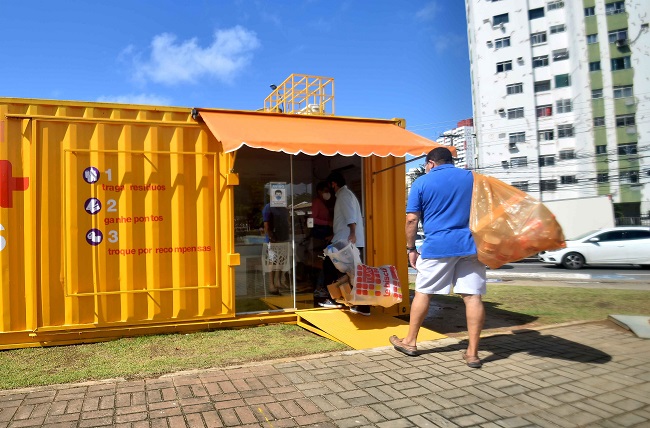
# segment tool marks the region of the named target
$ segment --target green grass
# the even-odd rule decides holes
[[[142,336],[100,343],[42,348],[30,348],[0,352],[0,365],[3,373],[0,379],[0,390],[29,386],[43,385],[120,377],[129,378],[138,378],[163,374],[181,370],[220,367],[262,360],[306,355],[348,349],[345,345],[317,336],[295,325],[271,325],[251,328],[182,334]]]
[[[537,324],[551,324],[575,321],[592,321],[606,319],[609,314],[636,315],[650,315],[650,291],[610,289],[593,289],[562,287],[538,286],[517,286],[494,284],[489,284],[487,294],[484,301],[503,311],[513,312],[538,317]]]
[[[220,330],[187,334],[156,335],[122,339],[102,343],[0,351],[1,389],[122,377],[127,378],[150,377],[181,370],[221,367],[251,362],[349,349],[348,347],[313,334],[295,325],[269,325],[233,330]],[[516,325],[509,320],[518,319],[528,322],[533,318],[535,326],[575,321],[604,320],[609,314],[650,315],[650,292],[612,289],[590,289],[544,286],[521,286],[489,284],[488,293],[485,297],[487,321],[506,320],[502,325]],[[460,297],[436,297],[447,313],[464,316]],[[446,316],[442,316],[436,330],[446,334],[444,329],[450,325]]]

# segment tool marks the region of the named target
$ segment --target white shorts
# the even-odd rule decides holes
[[[453,291],[455,294],[486,295],[486,266],[478,260],[476,254],[471,256],[451,257],[436,259],[426,259],[419,256],[416,262],[417,275],[415,286],[415,291],[425,294],[451,294],[453,284]]]

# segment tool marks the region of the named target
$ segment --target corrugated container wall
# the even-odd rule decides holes
[[[234,317],[234,299],[230,286],[232,282],[229,256],[232,251],[232,191],[228,181],[231,157],[220,151],[218,141],[191,118],[189,109],[145,107],[89,103],[54,102],[0,98],[0,308],[0,348],[45,344],[43,334],[49,341],[54,333],[93,328],[122,328],[210,318]]]

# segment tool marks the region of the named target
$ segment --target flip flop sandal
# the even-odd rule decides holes
[[[405,344],[396,335],[392,335],[389,339],[390,343],[393,345],[396,350],[408,356],[417,356],[418,354],[417,350],[417,346],[413,346]]]
[[[480,368],[482,367],[482,363],[478,357],[479,356],[470,356],[463,352],[462,356],[466,363],[468,367],[473,368]]]

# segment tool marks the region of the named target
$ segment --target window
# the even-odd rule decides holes
[[[598,173],[597,176],[597,182],[600,183],[605,183],[609,181],[608,173],[606,172],[602,172],[604,173]]]
[[[596,71],[600,71],[601,69],[601,62],[599,61],[589,62],[589,71],[591,72]]]
[[[512,61],[507,61],[503,62],[497,63],[497,73],[512,70]]]
[[[564,1],[561,1],[557,0],[559,1],[552,1],[547,4],[547,9],[548,11],[553,10],[560,9],[564,7]]]
[[[616,1],[618,2],[610,3],[605,5],[605,9],[606,15],[611,15],[615,14],[624,13],[625,11],[625,2],[623,1]]]
[[[612,71],[618,70],[627,69],[631,68],[631,58],[630,56],[626,56],[624,57],[611,59],[611,65]]]
[[[561,150],[559,153],[559,159],[562,160],[569,160],[574,159],[576,158],[574,149],[567,149],[565,150]]]
[[[639,179],[638,175],[639,177],[638,171],[621,171],[620,174],[620,179],[621,183],[638,183]]]
[[[557,187],[557,181],[556,179],[552,179],[550,180],[541,180],[540,185],[541,192],[542,191],[555,191]]]
[[[548,66],[549,62],[548,55],[545,55],[541,56],[533,57],[532,64],[533,68],[543,67],[544,66]]]
[[[558,138],[567,138],[572,137],[574,136],[574,132],[573,125],[571,124],[567,124],[565,125],[558,125]]]
[[[535,8],[537,9],[533,9],[529,10],[529,19],[531,20],[540,18],[544,17],[544,8]]]
[[[509,22],[509,18],[507,13],[504,14],[493,16],[493,18],[492,22],[493,26],[497,26],[501,24],[504,24]]]
[[[594,16],[595,16],[595,7],[588,7],[584,9],[585,17]]]
[[[552,116],[552,105],[541,105],[543,106],[538,106],[536,109],[536,115],[538,118],[541,117],[545,117]]]
[[[512,182],[511,185],[516,188],[525,192],[527,192],[529,189],[528,181],[520,181],[516,182]]]
[[[596,154],[607,154],[607,146],[605,145],[597,145],[596,148]]]
[[[637,143],[628,143],[626,144],[622,144],[618,146],[618,155],[624,156],[625,155],[636,155],[637,153]]]
[[[635,125],[635,114],[627,114],[625,115],[617,115],[616,118],[616,126],[618,127],[622,127],[631,126]]]
[[[603,116],[599,117],[594,117],[593,122],[594,127],[606,126],[605,125],[605,117]]]
[[[547,37],[546,32],[538,32],[540,33],[535,33],[531,34],[531,44],[533,45],[537,45],[541,44],[546,43],[547,39]]]
[[[575,175],[571,176],[561,176],[560,178],[561,184],[574,184],[578,182],[578,181]]]
[[[540,167],[547,166],[551,166],[555,165],[555,156],[553,155],[543,155],[539,157],[538,162],[538,163]]]
[[[608,40],[610,44],[614,43],[618,40],[625,40],[628,38],[628,34],[627,29],[619,29],[621,30],[616,30],[608,32]]]
[[[592,92],[592,99],[598,99],[603,98],[603,90],[601,89],[593,89]]]
[[[627,86],[614,86],[614,92],[613,90],[614,98],[622,98],[629,97],[633,96],[633,88],[632,84]]]
[[[519,107],[519,108],[508,109],[507,113],[508,119],[524,118],[524,111],[523,107]]]
[[[507,85],[507,95],[511,95],[521,93],[523,93],[523,84],[521,83],[517,83],[513,84]]]
[[[556,112],[557,114],[562,113],[567,113],[572,111],[572,103],[571,99],[564,99],[556,101]]]
[[[539,81],[534,83],[534,92],[550,91],[551,87],[550,80],[545,80],[547,81]]]
[[[570,86],[570,78],[569,74],[561,74],[563,75],[559,75],[555,76],[555,87],[557,88],[566,87]]]
[[[504,37],[506,38],[495,39],[494,44],[495,42],[495,47],[496,49],[508,47],[510,46],[510,37]]]
[[[638,230],[629,230],[625,231],[625,240],[644,239],[649,239],[650,237],[650,231]]]
[[[564,24],[558,24],[560,25],[555,25],[550,27],[550,34],[554,34],[561,33],[566,31],[566,28]]]
[[[552,130],[542,130],[538,131],[538,141],[552,141],[554,138],[554,130],[550,129]]]
[[[618,230],[620,231],[616,231],[606,232],[601,234],[597,236],[600,242],[620,241],[624,240],[625,233],[626,232]]]
[[[593,44],[598,43],[598,38],[597,34],[589,34],[591,35],[587,35],[587,44]]]
[[[513,168],[520,167],[527,167],[527,157],[523,156],[524,157],[515,157],[511,158],[510,162],[510,166]]]
[[[517,132],[513,133],[509,133],[509,143],[512,144],[521,143],[525,142],[525,132]]]
[[[569,58],[569,53],[567,49],[561,49],[557,50],[554,50],[552,53],[553,57],[553,61],[558,61],[565,60]]]

